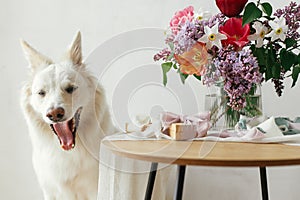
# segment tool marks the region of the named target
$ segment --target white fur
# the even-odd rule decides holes
[[[93,156],[93,152],[99,152],[100,139],[107,134],[112,134],[116,130],[111,121],[109,110],[106,104],[103,88],[97,84],[96,79],[87,71],[85,66],[82,62],[81,43],[81,37],[79,32],[73,41],[64,61],[57,63],[52,62],[49,58],[41,54],[24,41],[21,41],[24,52],[31,68],[31,72],[28,81],[24,86],[22,90],[21,103],[24,115],[28,126],[33,148],[33,154],[32,159],[34,169],[46,200],[95,200],[97,196],[98,172],[98,160]],[[76,144],[73,150],[65,151],[61,148],[58,139],[49,126],[51,122],[46,116],[47,110],[57,106],[65,108],[65,119],[71,119],[78,108],[83,107],[80,119],[79,127],[76,136]],[[66,93],[65,88],[71,84],[79,87],[72,94]],[[41,89],[46,93],[44,97],[38,94]]]

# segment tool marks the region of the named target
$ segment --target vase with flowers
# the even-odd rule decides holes
[[[281,97],[283,90],[283,79],[292,78],[292,87],[296,84],[300,71],[300,36],[299,32],[300,20],[300,5],[292,1],[282,9],[277,9],[274,13],[271,3],[259,1],[256,3],[245,0],[216,0],[216,4],[221,12],[210,17],[205,13],[196,13],[193,7],[189,6],[175,13],[170,22],[165,41],[168,46],[154,56],[155,61],[162,60],[163,84],[167,85],[167,74],[171,69],[177,71],[183,83],[188,77],[192,76],[206,85],[217,87],[217,93],[209,94],[216,99],[210,104],[211,118],[214,124],[224,115],[227,122],[224,127],[232,127],[238,120],[241,114],[250,117],[261,115],[261,100],[259,94],[261,83],[268,81],[273,82],[277,94]]]

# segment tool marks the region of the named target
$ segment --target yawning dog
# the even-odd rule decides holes
[[[103,88],[98,83],[94,76],[90,74],[82,60],[81,41],[81,35],[79,31],[73,41],[63,61],[59,62],[55,62],[40,53],[24,41],[20,41],[30,66],[30,75],[28,80],[22,89],[21,100],[21,105],[28,127],[33,149],[33,166],[38,178],[39,183],[43,191],[44,199],[59,200],[74,200],[97,199],[98,171],[98,161],[93,152],[99,152],[100,141],[105,135],[114,133],[116,130],[111,121],[109,110],[106,101]]]

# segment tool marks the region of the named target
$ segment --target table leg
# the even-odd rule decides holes
[[[153,190],[155,179],[158,165],[159,164],[154,162],[151,164],[151,168],[149,174],[147,186],[146,190],[145,197],[144,199],[147,200],[151,200],[151,198]]]
[[[185,165],[178,165],[178,172],[177,176],[176,187],[177,187],[175,191],[174,200],[180,200],[182,199],[183,191],[184,182],[186,167]]]
[[[260,167],[260,176],[261,184],[262,198],[263,200],[267,200],[269,199],[268,196],[268,189],[267,180],[266,167]]]

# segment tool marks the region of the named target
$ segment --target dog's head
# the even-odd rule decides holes
[[[65,150],[69,150],[74,148],[76,131],[78,128],[81,111],[88,102],[89,96],[92,95],[88,92],[90,87],[89,82],[85,80],[84,76],[85,72],[85,66],[82,62],[81,43],[81,36],[79,31],[67,52],[66,58],[61,62],[55,63],[50,59],[37,51],[24,41],[20,41],[31,68],[32,79],[30,99],[30,104],[32,107],[49,126],[58,137],[62,148]]]

